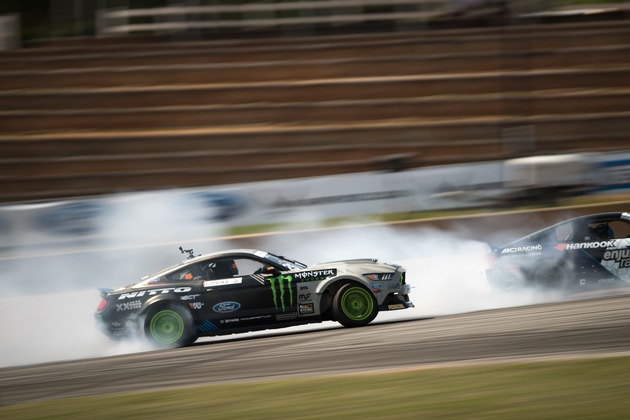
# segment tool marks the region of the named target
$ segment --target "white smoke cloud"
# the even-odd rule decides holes
[[[204,245],[197,251],[206,252],[222,248],[221,242],[204,239],[216,236],[216,227],[204,221],[202,208],[196,203],[183,200],[184,195],[174,192],[123,195],[113,200],[101,222],[97,232],[70,240],[49,242],[42,246],[13,246],[0,255],[0,318],[6,321],[0,323],[0,367],[102,356],[148,350],[147,346],[139,342],[112,342],[95,328],[94,312],[100,301],[99,287],[114,288],[139,281],[140,277],[187,258],[178,251],[179,245],[187,248]]]
[[[533,290],[522,290],[517,293],[497,291],[487,284],[484,273],[488,265],[488,244],[482,242],[463,238],[455,232],[447,232],[425,227],[412,227],[408,225],[382,225],[366,229],[348,228],[326,231],[315,236],[310,233],[296,236],[284,235],[270,237],[263,242],[267,250],[277,253],[289,249],[294,251],[290,256],[309,264],[334,260],[358,258],[377,258],[381,261],[400,264],[407,269],[407,283],[413,286],[410,298],[417,308],[381,314],[377,319],[420,317],[458,313],[512,306],[518,306],[559,299],[550,293]]]
[[[103,220],[100,233],[82,241],[38,249],[28,248],[13,250],[0,259],[2,291],[0,295],[0,318],[6,321],[0,324],[0,366],[7,366],[86,358],[149,350],[141,343],[111,341],[95,329],[93,314],[100,300],[97,287],[116,287],[136,282],[142,276],[185,259],[177,247],[194,248],[197,254],[239,247],[255,247],[311,264],[334,260],[368,257],[401,264],[408,269],[408,281],[413,287],[411,298],[417,308],[380,314],[376,321],[416,318],[532,303],[542,300],[543,296],[533,292],[514,296],[498,294],[489,289],[482,276],[486,263],[487,244],[477,241],[461,239],[456,232],[446,232],[433,229],[388,225],[359,228],[349,227],[226,241],[210,239],[221,235],[217,225],[207,221],[202,210],[178,192],[121,196]]]

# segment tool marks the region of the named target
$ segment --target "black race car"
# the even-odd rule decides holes
[[[621,212],[596,214],[570,219],[533,233],[502,247],[491,247],[490,264],[486,277],[491,285],[503,289],[511,289],[527,286],[570,292],[588,291],[605,288],[609,289],[630,286],[630,213]]]
[[[179,249],[190,254],[189,258],[181,263],[144,278],[139,283],[116,290],[101,290],[102,300],[95,314],[99,328],[112,339],[144,336],[157,347],[177,347],[191,344],[200,336],[210,336],[283,327],[332,320],[349,327],[362,326],[372,321],[379,311],[397,310],[413,307],[408,296],[410,288],[405,279],[406,270],[398,265],[378,262],[374,259],[361,259],[324,263],[311,266],[263,251],[242,249],[197,256],[192,251]]]

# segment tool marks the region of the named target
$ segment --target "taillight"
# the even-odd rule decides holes
[[[102,299],[100,303],[97,308],[97,311],[101,311],[105,309],[108,303],[106,299]]]

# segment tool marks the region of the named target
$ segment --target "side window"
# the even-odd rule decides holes
[[[199,280],[203,278],[199,269],[196,265],[189,265],[173,272],[165,276],[167,283],[179,282],[183,282],[193,280]]]
[[[242,258],[243,259],[237,259],[236,262],[239,271],[239,275],[243,276],[262,273],[263,271],[264,264],[258,260]]]
[[[593,233],[589,225],[582,220],[574,222],[574,231],[573,235],[572,242],[579,243],[591,241],[595,240]]]
[[[239,271],[235,260],[231,259],[220,259],[218,260],[214,260],[207,262],[202,266],[202,270],[205,274],[205,277],[210,280],[216,279],[220,279],[231,278],[239,275]]]
[[[612,232],[614,239],[630,238],[630,224],[624,220],[617,220],[609,223],[609,226]]]
[[[588,227],[590,232],[589,236],[591,241],[604,241],[608,240],[613,239],[617,237],[612,227],[612,223],[608,222],[602,223],[590,223]]]
[[[565,223],[556,227],[555,232],[556,242],[565,242],[569,241],[573,239],[573,225],[570,223]]]
[[[226,259],[214,260],[202,263],[201,270],[204,274],[204,279],[212,280],[246,276],[263,272],[264,264],[258,260],[246,258],[238,258],[236,259]]]

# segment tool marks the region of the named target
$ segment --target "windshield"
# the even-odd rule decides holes
[[[285,257],[267,253],[266,258],[276,264],[286,268],[290,270],[298,270],[303,269],[307,267],[307,265],[297,261],[286,259]]]

